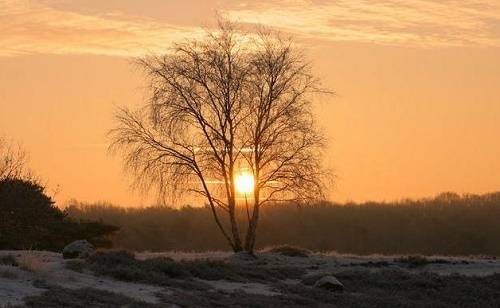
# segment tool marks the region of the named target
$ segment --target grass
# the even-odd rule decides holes
[[[0,265],[14,266],[18,266],[18,264],[15,257],[12,255],[5,255],[0,257]]]
[[[165,303],[175,304],[185,307],[311,307],[357,307],[364,308],[387,307],[441,307],[445,308],[460,307],[498,307],[500,295],[500,274],[487,277],[467,277],[458,275],[446,276],[440,276],[433,274],[411,274],[401,271],[382,271],[378,272],[358,271],[346,271],[336,275],[346,286],[346,291],[342,293],[331,292],[300,284],[273,283],[273,287],[283,294],[278,296],[268,296],[249,294],[242,292],[229,293],[221,292],[192,292],[184,290],[175,290],[173,294],[163,299]]]
[[[98,253],[88,260],[87,267],[96,274],[110,276],[120,280],[148,283],[162,286],[183,287],[189,287],[201,290],[205,290],[209,287],[195,279],[210,280],[227,280],[237,282],[263,282],[276,281],[290,278],[295,279],[304,274],[303,270],[287,266],[272,267],[258,266],[254,264],[234,264],[222,261],[206,260],[200,260],[176,262],[169,258],[155,258],[143,260],[139,260],[135,259],[134,255],[125,251],[114,251],[110,252]]]
[[[498,307],[500,296],[500,274],[483,277],[471,277],[459,275],[442,276],[430,273],[412,273],[397,268],[392,269],[381,266],[377,270],[355,269],[346,269],[333,275],[346,286],[344,292],[338,293],[314,287],[314,281],[320,277],[307,276],[303,270],[287,266],[278,266],[260,262],[237,263],[203,260],[177,262],[169,258],[156,258],[144,260],[137,260],[132,253],[124,251],[109,251],[98,253],[86,261],[78,263],[68,262],[67,266],[82,270],[88,270],[100,275],[110,276],[120,280],[150,284],[168,287],[171,293],[158,295],[162,301],[162,305],[173,304],[183,307],[352,307],[372,308],[381,307]],[[156,306],[138,302],[125,296],[89,288],[73,290],[48,285],[46,293],[26,299],[27,306],[36,307],[119,307],[125,305],[129,307],[154,307]],[[281,295],[269,296],[245,293],[243,290],[233,292],[217,290],[199,280],[217,280],[221,279],[238,282],[260,282]],[[415,266],[441,261],[422,257],[410,256],[395,261]]]
[[[47,266],[38,256],[30,252],[23,254],[16,258],[16,262],[18,265],[20,269],[34,273],[38,273],[36,274],[42,273],[46,270]]]
[[[7,267],[5,268],[0,268],[0,278],[11,279],[18,279],[19,277],[19,276],[16,272],[12,270],[12,268]]]
[[[84,260],[78,259],[68,259],[70,260],[66,260],[65,264],[66,268],[77,272],[82,273],[86,267],[86,264]]]
[[[407,256],[394,259],[394,262],[406,264],[409,268],[415,268],[422,267],[429,264],[444,264],[451,263],[450,261],[442,259],[432,258],[428,258],[424,256],[416,255],[412,255],[414,256]]]
[[[174,305],[191,308],[200,307],[227,307],[244,308],[248,307],[253,308],[282,307],[336,307],[331,305],[325,305],[324,302],[319,302],[306,296],[297,296],[292,294],[273,296],[266,296],[254,294],[249,294],[242,291],[230,292],[188,292],[184,290],[175,290],[172,294],[163,298],[163,302]]]
[[[173,294],[163,298],[166,303],[174,303],[183,307],[268,307],[272,306],[305,307],[337,306],[344,307],[497,307],[500,296],[500,274],[484,277],[468,277],[459,275],[443,276],[427,273],[413,274],[398,270],[382,269],[378,271],[348,270],[334,274],[345,285],[345,292],[340,294],[312,287],[315,277],[297,284],[287,284],[282,281],[286,279],[299,279],[304,273],[301,269],[286,267],[272,267],[256,262],[252,263],[234,264],[217,261],[203,260],[176,262],[168,258],[159,258],[144,260],[136,260],[132,253],[122,252],[99,253],[87,261],[90,269],[98,274],[111,276],[122,280],[156,284],[173,287]],[[269,285],[283,294],[276,296],[268,296],[249,294],[242,292],[231,293],[212,290],[208,286],[198,287],[200,282],[195,279],[216,280],[222,279],[241,282],[260,282]],[[410,257],[399,261],[415,266],[440,261],[419,257]]]
[[[207,280],[220,280],[222,279],[237,282],[265,282],[282,280],[287,279],[296,279],[305,273],[303,270],[289,266],[278,266],[274,267],[264,266],[259,266],[255,263],[245,264],[237,264],[227,263],[223,261],[197,260],[198,261],[182,262],[179,264],[186,269],[194,277]]]
[[[483,277],[468,277],[461,275],[440,276],[436,274],[427,273],[415,274],[394,270],[383,270],[374,272],[360,271],[346,271],[335,275],[346,287],[346,291],[338,297],[338,306],[343,307],[498,307],[500,296],[500,274]]]
[[[311,252],[310,250],[295,246],[289,245],[277,245],[279,246],[274,246],[265,248],[261,251],[266,252],[275,253],[290,257],[301,257],[305,258],[310,256]]]
[[[39,281],[35,282],[35,286],[48,289],[40,295],[27,297],[24,301],[27,307],[74,307],[78,308],[95,307],[111,308],[116,307],[131,307],[129,308],[138,307],[156,307],[156,305],[152,305],[144,302],[138,301],[126,296],[106,291],[90,288],[85,288],[74,290],[50,285]]]
[[[194,280],[185,270],[170,259],[166,258],[157,258],[144,261],[137,260],[132,253],[125,251],[113,251],[109,252],[98,252],[86,261],[83,267],[99,275],[109,276],[116,279],[131,282],[138,282],[177,288],[186,288],[196,290],[205,290],[210,287],[203,283]]]
[[[392,264],[387,261],[369,261],[365,262],[352,262],[348,264],[342,265],[340,266],[359,266],[366,267],[377,268],[386,267],[391,265]]]
[[[0,259],[0,266],[2,266],[0,269],[0,278],[11,279],[16,279],[18,278],[18,274],[13,270],[13,267],[18,267],[19,265],[16,259],[13,255],[7,255],[5,256],[1,256]]]

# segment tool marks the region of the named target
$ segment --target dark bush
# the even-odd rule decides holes
[[[18,266],[18,264],[15,257],[12,255],[8,255],[0,257],[0,265],[14,266]]]
[[[144,260],[137,260],[132,253],[125,251],[103,251],[97,253],[87,260],[87,268],[99,275],[109,276],[124,281],[148,283],[163,286],[185,288],[189,288],[195,290],[203,290],[208,288],[208,286],[200,282],[193,280],[189,272],[185,270],[184,266],[180,263],[168,258],[159,258]]]
[[[28,249],[60,251],[66,244],[79,239],[86,239],[96,246],[100,247],[112,245],[106,236],[116,231],[118,227],[95,222],[78,222],[66,217],[67,214],[56,207],[52,199],[46,194],[43,186],[31,179],[9,179],[0,180],[0,249]]]
[[[135,263],[136,261],[135,257],[133,252],[128,251],[124,250],[113,250],[109,251],[99,251],[93,255],[89,258],[89,262],[98,264],[102,266],[130,265]]]

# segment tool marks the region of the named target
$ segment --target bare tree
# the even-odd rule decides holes
[[[313,104],[309,97],[315,93],[330,93],[318,87],[319,81],[311,74],[309,64],[304,60],[304,56],[290,42],[268,33],[261,33],[251,58],[252,73],[248,81],[249,90],[251,94],[250,115],[245,128],[245,134],[250,136],[249,147],[253,151],[243,153],[249,165],[256,181],[253,193],[254,204],[245,241],[245,250],[250,252],[254,250],[260,206],[270,202],[288,202],[303,203],[323,197],[325,173],[321,163],[321,155],[325,145],[325,139],[316,126],[311,108]]]
[[[27,158],[27,154],[20,145],[17,145],[10,141],[4,138],[0,137],[0,180],[16,178],[20,178],[29,174],[26,168]]]
[[[221,23],[219,31],[207,34],[206,38],[176,45],[170,54],[161,57],[153,56],[141,59],[137,62],[145,70],[151,83],[149,101],[139,110],[120,109],[117,115],[118,126],[110,132],[112,140],[111,149],[125,154],[125,167],[135,175],[136,184],[144,188],[159,188],[161,195],[177,196],[183,192],[201,196],[206,199],[219,229],[234,250],[253,252],[260,207],[267,203],[279,201],[303,201],[322,196],[322,176],[320,160],[324,140],[320,132],[316,130],[311,111],[312,103],[308,98],[311,93],[320,91],[301,54],[295,51],[293,44],[269,33],[257,35],[245,35],[235,30],[232,24]],[[252,211],[247,207],[248,224],[243,242],[236,216],[242,195],[236,189],[236,176],[243,168],[249,170],[255,180]]]

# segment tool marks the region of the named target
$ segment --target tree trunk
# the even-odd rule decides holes
[[[235,205],[233,202],[233,205],[229,207],[229,215],[231,227],[231,230],[233,238],[233,251],[236,252],[242,251],[243,249],[238,226],[235,213]]]
[[[259,189],[255,187],[254,194],[254,203],[252,215],[247,232],[245,242],[245,249],[248,253],[253,254],[255,245],[257,228],[259,217],[260,202],[259,197]]]
[[[242,243],[240,235],[237,221],[236,216],[236,202],[235,193],[234,176],[233,167],[230,167],[230,174],[229,172],[230,183],[229,187],[230,191],[228,203],[229,213],[229,217],[233,239],[233,251],[238,252],[243,250]]]
[[[216,208],[209,191],[205,180],[201,174],[200,172],[199,174],[198,174],[202,183],[204,189],[207,194],[207,198],[209,202],[209,205],[213,215],[215,221],[218,227],[232,248],[236,251],[237,247],[233,241],[232,242],[231,238],[225,230],[218,216]],[[241,250],[241,242],[239,245],[239,249]]]

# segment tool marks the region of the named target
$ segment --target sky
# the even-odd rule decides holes
[[[129,177],[122,171],[120,157],[108,154],[106,132],[113,127],[113,112],[119,106],[139,106],[147,96],[144,77],[131,63],[131,59],[149,54],[165,53],[174,42],[200,37],[206,29],[213,28],[218,15],[248,27],[258,24],[290,34],[305,51],[323,85],[335,91],[335,96],[320,99],[317,103],[317,117],[329,140],[324,166],[333,169],[337,179],[329,194],[330,200],[343,201],[389,200],[432,196],[444,191],[464,193],[482,193],[500,190],[500,2],[496,0],[337,0],[255,0],[249,1],[207,0],[203,1],[131,0],[0,0],[0,134],[20,142],[30,154],[30,166],[45,182],[58,204],[65,205],[71,198],[86,202],[107,201],[125,206],[149,205],[151,197],[131,190]]]

